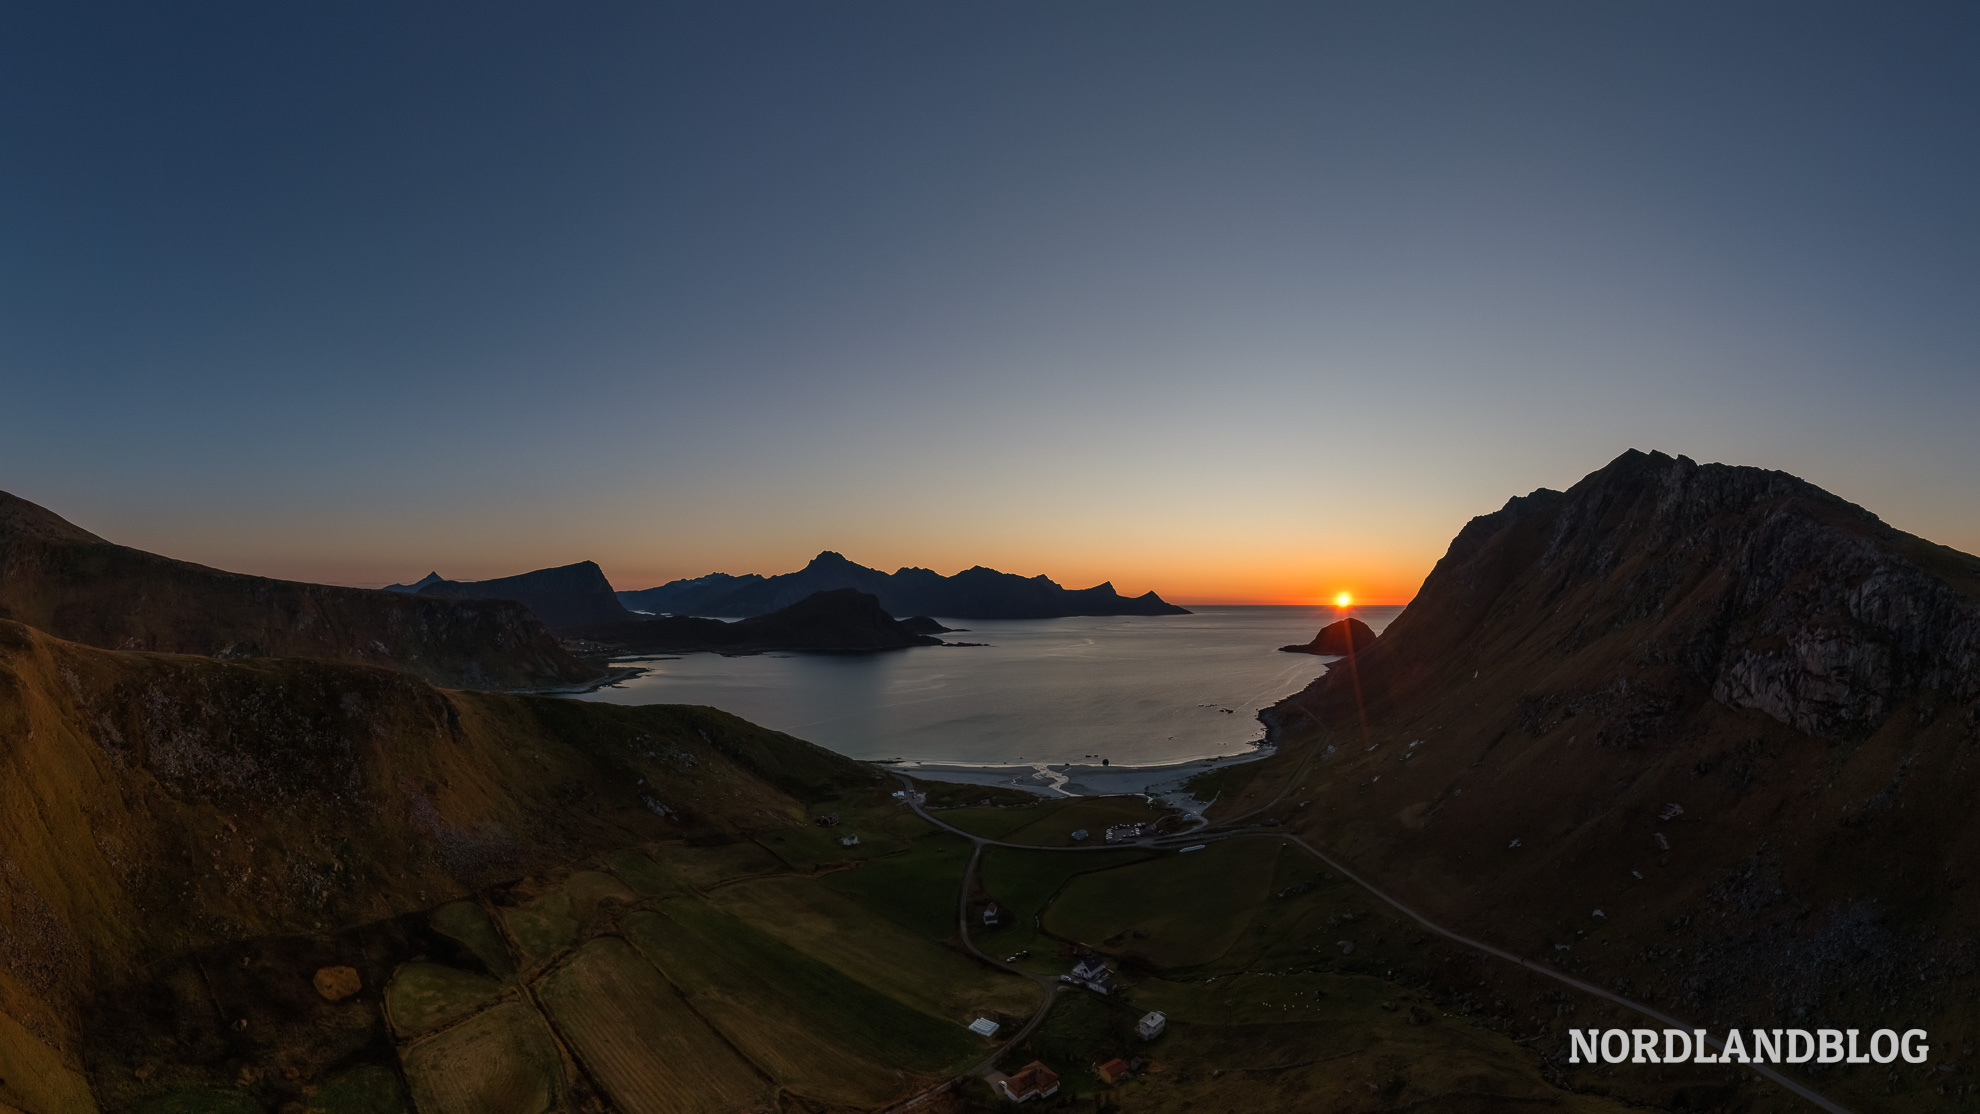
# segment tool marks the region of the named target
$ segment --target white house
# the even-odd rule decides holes
[[[1166,1015],[1160,1011],[1153,1011],[1141,1018],[1137,1025],[1137,1033],[1143,1040],[1152,1040],[1159,1036],[1164,1030],[1166,1025]]]

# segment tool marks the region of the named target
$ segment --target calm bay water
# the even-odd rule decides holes
[[[625,704],[682,703],[711,705],[856,758],[969,763],[1062,762],[1104,757],[1117,764],[1142,765],[1237,753],[1263,735],[1254,713],[1318,677],[1325,659],[1276,651],[1279,645],[1305,641],[1340,614],[1332,607],[1202,607],[1187,616],[942,621],[968,631],[942,637],[987,646],[929,647],[862,655],[772,654],[738,657],[691,653],[676,660],[627,659],[651,672],[582,698]],[[1401,607],[1361,607],[1348,611],[1380,632]]]

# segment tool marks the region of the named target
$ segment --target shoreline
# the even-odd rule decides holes
[[[1260,760],[1277,752],[1276,746],[1261,741],[1245,752],[1147,766],[1107,765],[1080,762],[979,764],[914,760],[870,761],[872,766],[924,780],[1020,789],[1045,798],[1138,795],[1161,799],[1186,813],[1197,814],[1211,802],[1194,799],[1182,787],[1189,779],[1211,770]]]

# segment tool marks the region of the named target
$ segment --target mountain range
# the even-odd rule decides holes
[[[796,603],[769,614],[728,622],[711,618],[678,616],[642,618],[573,629],[568,633],[577,639],[610,645],[614,651],[646,653],[708,651],[747,653],[771,650],[858,652],[942,644],[932,633],[948,630],[924,617],[902,622],[888,615],[874,596],[850,588],[817,592]]]
[[[1152,591],[1137,597],[1121,597],[1108,582],[1086,589],[1068,590],[1043,575],[1028,578],[977,566],[947,577],[924,568],[902,568],[890,574],[855,563],[832,550],[818,554],[801,571],[769,577],[718,573],[618,595],[628,609],[658,615],[749,617],[779,610],[820,591],[850,588],[873,595],[888,613],[900,617],[921,615],[968,619],[1013,619],[1087,616],[1188,614],[1188,610],[1165,602]]]

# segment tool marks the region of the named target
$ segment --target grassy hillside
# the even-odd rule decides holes
[[[607,849],[659,839],[729,840],[748,832],[807,823],[806,799],[833,796],[878,777],[870,769],[711,709],[619,706],[442,690],[401,672],[289,659],[220,662],[190,656],[105,651],[62,641],[19,624],[0,622],[0,1016],[0,1102],[37,1112],[88,1108],[77,1083],[88,1019],[103,1016],[102,992],[172,960],[229,942],[375,922],[502,882],[551,871]]]
[[[574,684],[595,679],[601,671],[570,656],[522,604],[497,600],[451,600],[278,580],[227,572],[112,544],[68,523],[45,509],[0,491],[0,618],[22,622],[65,639],[105,648],[185,653],[225,658],[298,657],[390,666],[450,687],[521,689]]]

